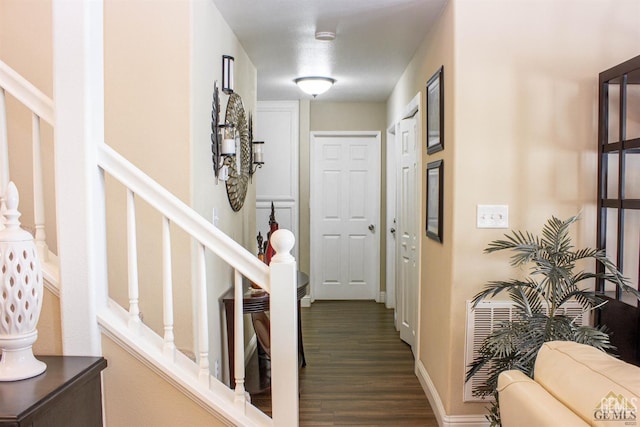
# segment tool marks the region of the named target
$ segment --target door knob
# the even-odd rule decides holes
[[[375,226],[372,224],[371,223],[368,227],[368,228],[371,232],[375,232]]]

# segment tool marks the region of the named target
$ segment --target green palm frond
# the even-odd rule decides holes
[[[478,304],[478,303],[487,298],[492,298],[503,292],[507,292],[511,289],[522,287],[523,288],[529,287],[532,285],[528,282],[525,282],[513,279],[509,281],[494,281],[490,282],[485,286],[484,290],[480,292],[473,298],[472,302],[474,309]]]
[[[490,243],[484,251],[486,253],[490,253],[502,250],[514,250],[514,254],[511,258],[511,265],[515,267],[529,262],[537,256],[541,249],[539,238],[528,232],[524,233],[515,231],[510,235],[505,235],[507,240],[497,240]]]
[[[597,306],[603,302],[603,299],[598,296],[595,292],[587,291],[579,289],[576,288],[572,289],[567,289],[566,292],[560,295],[558,302],[558,307],[561,307],[565,304],[573,300],[579,303],[585,311]]]
[[[529,266],[529,277],[521,280],[514,279],[488,282],[473,298],[473,309],[483,300],[506,294],[513,303],[515,315],[511,320],[494,325],[494,329],[483,342],[477,356],[468,367],[466,374],[466,382],[481,370],[487,374],[485,383],[474,385],[473,394],[479,396],[496,396],[497,379],[500,373],[509,369],[518,369],[531,377],[539,349],[547,341],[560,340],[573,341],[593,346],[602,350],[612,350],[607,329],[576,325],[576,316],[561,315],[563,306],[574,300],[581,305],[583,314],[604,304],[604,300],[593,291],[579,286],[583,282],[588,283],[594,279],[602,279],[616,285],[640,299],[640,292],[632,287],[629,281],[606,256],[605,251],[588,248],[574,250],[569,230],[579,218],[579,214],[564,220],[552,217],[544,224],[540,237],[529,232],[515,231],[505,234],[505,238],[491,242],[485,249],[485,253],[507,250],[511,251],[510,264],[515,267]],[[602,267],[599,272],[575,271],[576,263],[582,260],[593,260]],[[499,404],[497,400],[489,409],[488,419],[492,425],[499,425]]]
[[[574,336],[574,341],[595,347],[603,351],[612,350],[616,348],[610,343],[609,335],[605,327],[596,328],[585,326],[580,326],[575,329]]]

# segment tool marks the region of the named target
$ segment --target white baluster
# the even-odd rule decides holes
[[[48,260],[48,248],[46,243],[45,220],[44,192],[43,187],[42,159],[41,144],[40,117],[33,113],[32,116],[32,131],[33,165],[34,207],[35,237],[35,244],[40,258],[43,262]]]
[[[210,386],[209,357],[208,315],[207,304],[206,270],[205,261],[205,246],[198,242],[196,258],[197,282],[198,326],[198,339],[199,355],[198,359],[199,369],[199,380],[208,387]]]
[[[4,227],[4,215],[6,208],[5,192],[9,181],[9,161],[8,144],[7,129],[8,125],[6,105],[6,97],[4,88],[0,88],[0,229]]]
[[[135,194],[129,189],[127,189],[127,240],[128,262],[128,282],[129,304],[129,327],[136,327],[140,324],[138,271],[137,254],[136,220],[135,209]]]
[[[171,360],[175,359],[175,348],[173,324],[174,320],[173,309],[172,271],[171,250],[170,222],[168,218],[163,217],[162,226],[162,231],[163,271],[163,307],[164,335],[163,354]]]
[[[271,237],[271,242],[276,253],[270,262],[270,270],[271,358],[272,410],[274,425],[282,426],[295,427],[299,425],[298,402],[298,359],[297,304],[296,261],[290,253],[296,240],[290,231],[282,229],[275,232]]]
[[[236,405],[244,411],[246,407],[245,379],[244,352],[244,330],[243,299],[244,293],[241,273],[237,270],[234,270],[234,331],[234,361],[235,393],[235,399]]]

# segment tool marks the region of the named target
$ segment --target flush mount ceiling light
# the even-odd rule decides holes
[[[294,81],[302,91],[313,96],[314,97],[327,91],[334,84],[336,80],[332,78],[326,77],[302,77],[294,79]]]
[[[315,38],[316,40],[325,41],[331,41],[335,40],[337,34],[333,31],[317,31],[315,34]]]

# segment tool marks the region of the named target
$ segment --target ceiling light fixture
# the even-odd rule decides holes
[[[294,81],[302,91],[314,97],[327,91],[336,81],[335,79],[327,77],[319,77],[304,77],[296,78]]]
[[[317,31],[315,34],[315,38],[316,40],[325,41],[331,41],[335,40],[336,36],[336,33],[332,31]]]

